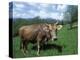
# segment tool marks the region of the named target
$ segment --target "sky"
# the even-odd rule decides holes
[[[67,5],[58,4],[60,5],[55,4],[51,4],[39,3],[33,3],[19,2],[13,2],[13,18],[33,18],[37,16],[41,17],[39,18],[44,18],[44,19],[48,18],[55,19],[62,20],[64,16],[64,11],[65,13],[67,9]]]

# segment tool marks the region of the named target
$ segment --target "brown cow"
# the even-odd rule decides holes
[[[59,30],[63,27],[60,27],[58,24],[57,26],[58,22],[54,23],[56,24],[37,24],[25,26],[22,26],[19,30],[19,34],[21,38],[21,41],[20,48],[23,49],[24,55],[26,52],[28,43],[30,42],[33,43],[37,43],[37,49],[38,47],[37,55],[39,55],[40,49],[40,45],[46,43],[47,41],[51,39],[52,41],[57,39],[57,30]]]
[[[19,34],[21,38],[20,48],[23,49],[23,53],[25,54],[27,49],[27,46],[29,42],[33,43],[37,43],[37,49],[38,47],[37,55],[39,55],[40,49],[40,45],[46,42],[47,42],[47,40],[51,39],[51,30],[48,28],[51,27],[46,24],[33,24],[35,25],[30,25],[21,27],[19,30]]]

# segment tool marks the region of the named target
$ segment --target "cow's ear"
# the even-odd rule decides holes
[[[57,30],[59,30],[64,26],[61,25],[57,25]]]

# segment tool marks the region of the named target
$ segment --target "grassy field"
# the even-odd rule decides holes
[[[41,48],[40,55],[41,56],[50,56],[63,55],[68,55],[77,54],[78,52],[78,45],[77,47],[78,43],[78,39],[77,34],[78,36],[78,32],[77,28],[74,28],[70,30],[66,29],[70,26],[65,26],[59,31],[58,32],[58,40],[54,42],[50,41],[49,41],[47,46],[46,44],[42,50]],[[33,49],[33,45],[31,44],[28,45],[28,49],[29,51],[26,55],[25,57],[22,52],[20,50],[20,38],[19,37],[15,37],[14,39],[13,37],[13,57],[16,58],[29,57],[35,57],[36,56],[37,58],[36,52],[38,51],[35,49]]]

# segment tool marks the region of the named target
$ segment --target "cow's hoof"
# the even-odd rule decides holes
[[[26,56],[26,54],[27,53],[23,52],[23,55]]]
[[[21,49],[22,52],[25,57],[26,55],[26,51],[25,53],[23,49]]]
[[[28,51],[24,52],[27,53],[28,53]]]
[[[22,50],[21,48],[22,54],[24,52],[23,48]]]
[[[37,56],[39,56],[39,53],[37,53]]]
[[[39,56],[39,54],[36,55]]]

